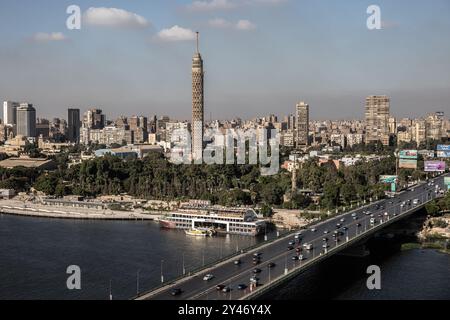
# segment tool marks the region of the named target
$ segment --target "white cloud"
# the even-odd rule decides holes
[[[234,29],[244,31],[256,30],[256,25],[251,22],[248,20],[239,20],[239,21],[235,23],[221,18],[217,18],[209,21],[208,23],[211,27],[215,28],[230,29]]]
[[[160,40],[167,41],[188,41],[195,40],[196,38],[196,33],[189,29],[182,28],[177,25],[176,25],[171,28],[167,29],[164,29],[159,32],[157,36]]]
[[[63,41],[67,39],[65,35],[62,33],[61,32],[45,33],[39,32],[41,33],[38,33],[33,36],[33,40],[37,42],[46,42],[59,41]]]
[[[143,28],[149,26],[150,24],[145,18],[135,13],[129,12],[123,9],[111,8],[100,7],[96,8],[91,6],[84,14],[83,19],[86,24],[94,26],[113,27]]]
[[[290,0],[195,0],[186,7],[191,11],[203,12],[208,11],[214,11],[227,10],[245,6],[280,5]]]
[[[228,0],[197,0],[192,3],[193,4],[188,5],[188,8],[193,11],[208,11],[225,10],[234,8],[238,5],[237,4]]]
[[[236,24],[236,28],[239,30],[247,31],[256,29],[256,25],[251,22],[248,20],[241,20]]]
[[[224,19],[220,18],[214,18],[216,19],[209,20],[208,24],[212,27],[217,28],[228,28],[233,26],[234,25],[230,22]]]

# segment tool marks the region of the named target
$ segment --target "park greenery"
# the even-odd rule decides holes
[[[177,165],[170,163],[162,154],[151,154],[143,159],[121,159],[110,155],[85,161],[68,169],[69,155],[90,152],[107,146],[93,145],[82,149],[77,145],[58,155],[50,157],[57,163],[57,169],[49,172],[26,168],[0,169],[0,188],[9,188],[18,191],[28,191],[32,189],[54,196],[77,195],[87,197],[126,194],[139,198],[170,201],[175,200],[200,199],[226,206],[252,206],[261,208],[265,215],[271,216],[273,208],[320,210],[332,210],[383,197],[390,186],[379,182],[380,175],[394,175],[396,171],[396,162],[392,147],[384,147],[380,144],[372,144],[364,146],[358,145],[345,154],[357,153],[368,154],[374,152],[382,156],[380,160],[361,161],[350,167],[341,166],[338,168],[331,162],[319,164],[316,159],[310,159],[303,163],[297,173],[297,192],[292,193],[291,174],[282,168],[278,174],[271,176],[262,176],[260,167],[252,165]],[[399,184],[402,188],[411,180],[425,179],[426,175],[420,170],[409,170],[401,169],[399,173]],[[282,148],[280,161],[284,162],[292,151],[288,148]],[[428,205],[429,212],[442,211],[442,203]],[[41,151],[34,146],[28,148],[27,152],[34,156],[39,155]],[[419,158],[419,168],[423,167],[423,160]]]

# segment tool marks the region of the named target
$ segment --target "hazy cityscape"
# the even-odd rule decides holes
[[[225,72],[210,46],[211,34],[184,29],[176,25],[154,35],[153,41],[176,43],[181,39],[187,46],[177,52],[177,62],[191,78],[174,79],[174,97],[179,98],[178,91],[189,90],[190,96],[174,114],[170,107],[135,108],[134,97],[121,108],[107,102],[111,97],[86,102],[84,95],[75,106],[71,97],[68,104],[52,113],[47,106],[60,102],[60,93],[44,85],[39,87],[50,94],[39,101],[22,101],[22,97],[38,97],[28,85],[10,90],[2,87],[3,115],[0,121],[0,286],[0,300],[119,299],[184,301],[189,300],[345,300],[378,299],[446,300],[450,298],[448,265],[450,254],[450,99],[422,99],[423,107],[410,113],[405,106],[405,94],[374,85],[372,90],[360,87],[354,92],[346,93],[348,101],[361,101],[339,116],[316,96],[326,96],[332,91],[325,83],[317,95],[272,83],[259,89],[264,95],[273,91],[277,96],[286,90],[297,97],[287,104],[284,97],[271,107],[257,108],[261,98],[234,105],[233,92],[228,92],[230,109],[215,100],[221,72]],[[141,16],[121,9],[91,7],[83,15],[82,23],[107,27],[116,19],[130,30],[149,27],[151,23]],[[182,8],[195,15],[217,10],[251,7],[266,10],[268,6],[289,16],[283,7],[296,6],[290,1],[214,1],[183,1]],[[259,32],[259,26],[249,20],[230,21],[217,18],[208,22],[209,28],[238,32]],[[32,41],[42,43],[68,41],[63,33],[38,33]],[[329,283],[323,279],[332,272],[339,272],[343,278]],[[187,305],[177,313],[201,312],[209,310],[192,309]],[[38,281],[22,280],[20,273],[27,274]],[[66,10],[77,18],[77,6]],[[0,59],[9,60],[0,50]],[[401,277],[395,270],[405,270]]]

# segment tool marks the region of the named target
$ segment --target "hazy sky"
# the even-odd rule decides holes
[[[446,0],[341,0],[159,0],[99,1],[77,0],[0,0],[0,100],[26,101],[33,103],[42,117],[67,116],[67,107],[79,107],[83,111],[90,107],[102,108],[110,119],[122,114],[165,115],[180,119],[191,117],[191,59],[195,49],[192,31],[201,31],[201,51],[205,61],[206,76],[206,118],[246,118],[274,113],[280,115],[293,113],[296,101],[305,101],[311,104],[312,119],[335,118],[363,118],[365,96],[373,94],[386,94],[392,97],[392,113],[397,116],[420,116],[439,109],[450,115],[450,1]],[[374,3],[381,7],[383,30],[369,31],[366,26],[367,7]],[[66,29],[67,7],[73,3],[81,7],[83,15],[81,31]]]

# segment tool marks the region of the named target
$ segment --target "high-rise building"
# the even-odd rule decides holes
[[[17,102],[8,101],[4,101],[3,108],[3,124],[6,125],[16,125],[17,123],[17,108],[21,105]]]
[[[425,120],[426,120],[426,138],[432,140],[439,140],[443,137],[442,131],[444,115],[443,112],[436,112],[436,113],[428,115]]]
[[[17,135],[28,137],[36,137],[36,111],[32,104],[25,103],[21,103],[17,110]]]
[[[386,96],[370,96],[366,98],[366,110],[365,114],[366,126],[366,143],[381,141],[383,145],[389,145],[389,129],[390,107],[390,98]]]
[[[89,129],[103,129],[105,125],[106,121],[106,117],[105,116],[100,109],[92,109],[85,112],[83,120],[83,127]]]
[[[296,147],[299,148],[307,148],[309,145],[309,105],[304,102],[301,102],[296,105]]]
[[[199,51],[199,34],[197,31],[197,50],[193,57],[192,66],[192,156],[195,162],[201,162],[203,157],[203,143],[204,121],[204,74],[202,57]]]
[[[73,143],[79,143],[80,139],[80,109],[70,109],[72,108],[68,109],[68,125],[67,140]]]

